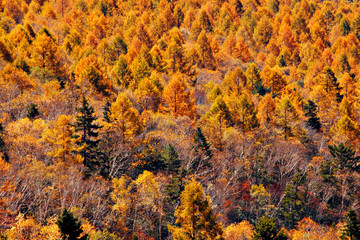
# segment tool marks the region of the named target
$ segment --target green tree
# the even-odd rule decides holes
[[[330,67],[326,67],[323,71],[324,77],[324,81],[321,83],[319,84],[323,85],[324,88],[327,93],[332,93],[335,95],[336,99],[336,100],[339,104],[342,100],[342,96],[343,97],[340,93],[341,89],[339,86],[338,80],[337,79],[334,73]]]
[[[89,172],[87,174],[98,170],[101,164],[101,160],[102,156],[98,148],[99,142],[97,129],[103,128],[94,122],[98,119],[97,118],[93,107],[89,105],[88,101],[84,96],[81,102],[81,107],[77,109],[79,113],[76,117],[78,119],[74,125],[75,131],[80,133],[81,137],[81,141],[78,142],[78,145],[81,146],[80,155],[84,158],[83,163]],[[77,135],[73,137],[80,137]]]
[[[119,59],[118,60],[115,64],[112,70],[112,73],[114,76],[118,86],[121,86],[127,88],[130,84],[132,80],[132,74],[127,61],[124,55],[120,55]]]
[[[351,30],[350,23],[350,21],[345,17],[341,19],[339,26],[340,34],[341,32],[342,36],[344,36],[348,35]]]
[[[181,166],[181,161],[179,158],[178,154],[173,145],[169,144],[168,147],[167,145],[163,151],[161,156],[166,166],[167,171],[173,173],[177,174],[178,173]]]
[[[86,234],[81,237],[80,236],[83,232],[82,228],[81,227],[81,221],[77,221],[79,220],[77,218],[73,216],[72,212],[69,211],[65,208],[60,216],[56,222],[60,230],[62,238],[62,240],[87,240],[88,238],[87,234]]]
[[[172,235],[174,240],[187,239],[196,240],[200,239],[211,240],[217,240],[224,239],[223,235],[223,231],[221,223],[217,223],[216,216],[212,211],[210,204],[210,197],[208,196],[205,197],[203,189],[201,185],[193,179],[185,186],[185,190],[181,194],[181,203],[179,207],[177,207],[175,214],[177,219],[175,223],[180,225],[180,227],[173,226],[169,225],[168,227]]]
[[[31,120],[33,120],[40,115],[40,113],[38,109],[37,104],[32,103],[28,106],[28,110],[27,117]]]
[[[255,63],[251,63],[249,67],[246,71],[246,76],[248,80],[251,85],[253,91],[263,96],[264,95],[265,95],[267,91],[266,90],[262,84],[262,81],[260,76],[260,72],[257,67]]]
[[[299,173],[297,173],[292,180],[286,187],[284,191],[285,195],[281,203],[280,213],[284,221],[284,225],[289,229],[293,229],[298,221],[302,220],[305,216],[306,206],[306,193],[303,189],[307,188],[302,188],[306,181],[306,177]]]
[[[360,240],[360,223],[357,217],[357,215],[355,211],[351,209],[347,214],[346,216],[347,218],[347,222],[342,232],[340,239],[344,240],[349,238],[351,239],[349,240]]]
[[[360,170],[360,156],[355,156],[356,152],[355,150],[352,150],[350,146],[347,146],[342,143],[341,143],[337,145],[330,145],[328,146],[330,154],[331,154],[333,158],[333,162],[336,168],[343,170],[358,171]]]
[[[264,216],[257,221],[255,228],[255,233],[253,239],[254,240],[284,240],[288,239],[288,238],[285,233],[281,230],[282,231],[278,231],[278,230],[273,219],[270,219]]]
[[[306,125],[311,128],[318,131],[321,129],[321,125],[320,120],[317,116],[317,106],[312,100],[308,100],[308,102],[304,107],[305,112],[305,116],[309,118],[306,121]]]
[[[4,60],[8,62],[12,62],[13,60],[11,53],[8,49],[6,45],[1,41],[0,42],[0,55]]]
[[[254,103],[250,100],[248,95],[244,94],[233,100],[232,105],[233,119],[236,125],[240,128],[243,133],[250,131],[255,128],[259,127],[259,122],[256,115],[257,115],[257,111],[256,111]]]
[[[2,156],[0,155],[0,158],[2,158],[7,162],[11,161],[10,160],[8,153],[7,154],[8,148],[7,149],[6,144],[4,138],[4,128],[1,122],[0,125],[0,152],[2,155]]]
[[[352,29],[356,37],[360,40],[360,14],[357,13],[353,19],[352,24]]]
[[[193,148],[195,153],[195,157],[192,163],[192,168],[196,171],[198,171],[200,167],[211,167],[211,163],[209,162],[213,156],[212,151],[210,148],[210,144],[207,140],[202,131],[200,127],[198,127],[194,135],[194,143]]]
[[[109,101],[106,101],[106,102],[103,108],[103,120],[104,118],[105,122],[110,123],[109,114],[111,113],[110,111],[110,107],[111,105]]]

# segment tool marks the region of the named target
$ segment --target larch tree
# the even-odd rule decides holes
[[[164,89],[162,103],[160,109],[165,112],[172,114],[176,117],[181,116],[187,116],[194,119],[196,112],[196,108],[194,98],[192,92],[186,82],[184,78],[181,74],[175,74],[168,84]]]
[[[248,81],[246,76],[242,70],[238,66],[235,70],[226,75],[222,83],[223,88],[225,91],[229,96],[233,94],[237,97],[241,95],[243,93],[249,90]]]
[[[270,94],[266,94],[262,99],[259,104],[258,109],[258,117],[261,123],[266,125],[273,124],[275,120],[275,116],[274,113],[276,106],[276,105],[274,101],[271,97]]]
[[[210,46],[210,42],[208,39],[204,30],[203,29],[198,37],[197,42],[197,43],[199,51],[199,54],[201,58],[201,63],[200,67],[206,67],[213,70],[215,68],[216,64],[215,59],[213,55],[212,50]]]
[[[251,86],[252,90],[261,95],[265,95],[266,93],[266,91],[262,84],[261,75],[260,77],[260,72],[255,63],[251,63],[249,67],[246,71],[246,73],[245,73],[249,83]]]
[[[111,123],[111,127],[114,131],[114,135],[119,135],[120,142],[124,144],[130,142],[134,141],[138,135],[142,132],[143,128],[143,123],[141,119],[137,110],[133,106],[131,102],[125,94],[119,94],[115,102],[111,105],[109,118]]]
[[[59,160],[70,163],[72,162],[75,163],[82,162],[83,158],[79,155],[73,152],[80,152],[82,147],[77,145],[77,142],[81,139],[73,137],[75,130],[73,126],[71,126],[71,122],[72,118],[69,116],[64,115],[60,115],[57,119],[53,121],[53,123],[46,128],[42,134],[42,141],[49,146],[48,155],[56,160],[55,161]]]
[[[358,140],[358,134],[360,130],[359,125],[356,119],[356,116],[354,112],[354,101],[352,101],[346,97],[344,97],[339,107],[340,117],[340,119],[331,127],[330,131],[334,133],[334,138],[344,142],[352,142],[356,140]]]
[[[119,86],[126,88],[130,85],[131,85],[132,79],[132,73],[129,66],[128,67],[128,62],[125,57],[124,55],[120,55],[120,56],[116,62],[112,70],[112,74],[115,78],[116,82],[116,85]]]
[[[234,121],[235,125],[236,125],[240,128],[243,133],[245,133],[259,126],[259,123],[257,117],[257,112],[253,103],[249,98],[249,96],[245,94],[241,94],[238,98],[231,98],[229,105],[230,106],[230,110],[232,113],[232,117]]]
[[[263,16],[258,23],[254,31],[254,36],[256,39],[258,41],[265,46],[267,45],[271,38],[273,33],[273,29],[272,24],[268,18],[267,16]]]
[[[291,136],[292,136],[292,129],[293,125],[299,118],[298,114],[291,100],[288,96],[283,96],[280,100],[276,107],[275,112],[276,121],[276,125],[282,128],[284,135],[285,139],[286,139]]]
[[[93,89],[99,93],[106,95],[108,95],[111,91],[112,86],[104,69],[99,62],[99,60],[93,55],[91,55],[86,58],[81,59],[79,63],[76,68],[75,74],[76,80],[76,85],[80,87],[84,92],[84,89]]]
[[[168,69],[172,71],[172,72],[176,72],[178,71],[184,73],[186,73],[189,69],[187,61],[185,49],[183,45],[184,45],[185,41],[181,33],[178,28],[173,28],[169,33],[170,39],[169,43],[167,45],[166,54],[167,52],[168,60]]]
[[[157,82],[156,76],[148,78],[144,78],[138,85],[138,88],[136,89],[136,93],[140,99],[143,109],[147,110],[151,110],[155,112],[156,112],[160,104],[161,100],[161,92],[162,88],[161,83],[160,85],[158,80]]]
[[[189,239],[194,240],[198,239],[215,240],[219,240],[224,239],[223,235],[223,231],[221,223],[217,223],[216,216],[212,211],[210,204],[210,197],[205,195],[201,184],[192,179],[185,187],[185,190],[181,194],[181,201],[180,206],[176,210],[175,215],[177,218],[175,223],[181,225],[178,227],[169,225],[168,227],[172,235],[173,239],[179,240],[182,239]]]
[[[261,78],[263,81],[264,86],[270,89],[272,94],[281,94],[287,84],[287,81],[281,72],[277,69],[272,69],[269,67],[267,65],[261,73]]]
[[[215,100],[210,109],[204,116],[204,120],[207,124],[206,128],[210,135],[210,136],[214,143],[214,146],[221,150],[223,149],[223,145],[222,140],[225,129],[234,125],[234,122],[231,116],[231,114],[228,106],[221,95],[215,99]]]

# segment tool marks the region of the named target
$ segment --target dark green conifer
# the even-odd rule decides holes
[[[62,213],[59,217],[56,223],[57,223],[61,233],[62,240],[87,240],[88,238],[87,234],[81,237],[79,236],[81,235],[83,231],[81,227],[81,221],[77,221],[79,220],[77,218],[73,216],[72,212],[69,211],[65,208]]]
[[[12,56],[10,52],[6,46],[1,40],[0,42],[0,55],[4,60],[8,62],[12,62],[13,61]]]
[[[83,162],[84,166],[88,169],[88,173],[98,171],[100,167],[104,167],[105,166],[100,166],[103,159],[103,154],[99,151],[98,147],[99,143],[98,134],[97,130],[102,127],[93,122],[95,122],[97,118],[93,107],[89,105],[87,100],[84,96],[81,102],[81,107],[77,109],[78,111],[77,120],[74,126],[76,132],[80,133],[81,140],[78,144],[84,147],[80,152],[81,156],[84,158]],[[79,135],[74,136],[79,138]]]
[[[211,167],[211,163],[209,162],[212,157],[213,156],[212,151],[210,148],[210,144],[207,140],[202,131],[200,127],[198,127],[194,136],[194,144],[193,148],[195,152],[196,155],[192,165],[192,167],[195,171],[201,167]]]
[[[317,116],[317,106],[312,100],[308,100],[308,102],[304,107],[305,112],[305,116],[308,117],[308,120],[306,120],[306,125],[311,128],[318,131],[321,129],[321,125],[320,120]]]
[[[167,170],[169,172],[177,174],[181,166],[181,161],[178,157],[178,154],[173,145],[169,144],[164,150],[162,153],[162,157]]]
[[[27,116],[30,120],[34,120],[36,117],[40,115],[40,113],[38,109],[37,104],[31,103],[28,107],[28,112]]]
[[[346,216],[347,218],[347,222],[344,228],[340,237],[342,240],[348,239],[347,237],[351,238],[349,239],[352,240],[360,240],[360,223],[358,219],[357,220],[357,215],[355,211],[351,209],[347,214]]]

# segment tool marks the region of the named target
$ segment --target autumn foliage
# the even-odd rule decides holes
[[[360,110],[360,13],[359,1],[267,0],[217,0],[213,1],[193,0],[116,0],[52,0],[0,0],[0,239],[66,239],[62,225],[68,219],[77,239],[295,239],[359,239],[358,218],[360,212]]]

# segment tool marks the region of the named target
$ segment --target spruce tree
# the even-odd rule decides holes
[[[108,100],[103,108],[103,116],[104,120],[108,123],[110,123],[109,113],[110,115],[111,111],[110,113],[110,107],[111,105],[109,101]]]
[[[200,127],[198,127],[194,136],[194,144],[193,148],[195,152],[195,158],[192,164],[192,169],[197,170],[201,167],[211,167],[211,163],[209,162],[212,157],[213,156],[212,151],[210,148],[210,144],[207,140],[202,131]]]
[[[31,103],[28,107],[28,112],[27,116],[30,120],[34,120],[36,117],[40,115],[40,113],[38,109],[37,104]]]
[[[284,223],[285,227],[289,229],[293,229],[298,221],[302,220],[305,216],[306,206],[306,200],[307,202],[306,195],[308,193],[300,188],[305,185],[306,181],[306,177],[302,175],[298,172],[294,177],[292,181],[286,186],[285,191],[285,195],[281,203],[280,210],[280,214]]]
[[[98,134],[97,130],[102,127],[93,122],[95,122],[97,118],[93,107],[89,105],[88,101],[84,96],[81,102],[81,107],[77,109],[78,111],[77,120],[74,126],[76,132],[80,133],[81,139],[77,144],[83,147],[80,151],[80,155],[84,158],[83,163],[88,170],[87,174],[98,171],[101,166],[101,159],[103,158],[103,154],[99,151],[98,147],[99,143]],[[74,137],[79,137],[79,135],[75,135]]]
[[[169,144],[164,150],[162,153],[162,157],[164,164],[165,162],[166,169],[169,172],[177,174],[181,166],[181,161],[178,157],[178,154],[173,145]]]
[[[333,163],[336,168],[342,170],[359,171],[360,169],[360,156],[355,156],[355,150],[352,150],[350,146],[347,146],[342,143],[338,144],[340,145],[330,145],[328,146],[331,156],[332,154],[333,159]]]
[[[342,232],[342,234],[340,237],[340,239],[348,239],[347,237],[351,238],[349,239],[352,240],[360,240],[360,223],[358,219],[357,220],[357,215],[354,210],[350,210],[347,214],[346,216],[347,218],[347,222]]]
[[[88,238],[87,234],[81,237],[80,236],[83,232],[82,228],[81,227],[81,221],[77,221],[79,220],[77,218],[73,216],[72,212],[69,211],[65,208],[62,213],[59,217],[56,223],[57,223],[61,233],[62,240],[87,240]]]
[[[8,149],[7,149],[4,139],[4,128],[1,122],[0,125],[0,152],[2,155],[2,156],[0,155],[0,157],[4,157],[2,158],[7,162],[9,162],[10,161],[9,156],[7,152]]]
[[[309,118],[308,119],[306,122],[306,125],[311,128],[318,131],[321,129],[321,125],[320,120],[317,116],[317,106],[312,100],[308,100],[308,102],[304,107],[305,112],[305,116]]]
[[[264,216],[257,221],[255,228],[255,232],[254,235],[253,240],[285,240],[289,238],[281,229],[279,232],[273,219],[268,218]]]

